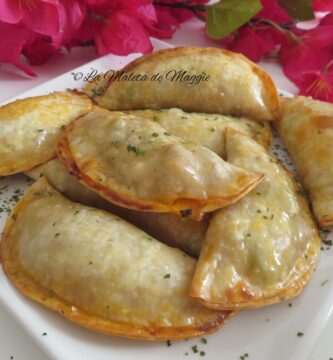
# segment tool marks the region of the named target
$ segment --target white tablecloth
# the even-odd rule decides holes
[[[74,49],[68,54],[55,56],[43,66],[33,68],[40,75],[36,78],[28,78],[24,76],[12,66],[4,65],[0,67],[0,102],[10,98],[44,82],[92,60],[96,58],[95,50],[91,48],[78,48]],[[9,360],[12,356],[14,360],[48,360],[48,358],[31,339],[20,327],[12,317],[0,306],[0,360]],[[181,29],[177,31],[173,39],[169,43],[177,46],[184,45],[207,46],[218,46],[218,42],[208,39],[203,30],[203,25],[200,21],[192,20],[183,25]],[[333,345],[332,341],[333,327],[333,317],[332,315],[328,325],[324,330],[315,347],[309,360],[329,360],[333,355]],[[298,89],[284,76],[280,67],[273,62],[264,61],[260,64],[270,73],[279,88],[295,94]]]

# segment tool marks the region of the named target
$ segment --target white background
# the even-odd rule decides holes
[[[36,78],[28,78],[23,75],[13,67],[9,65],[4,65],[0,67],[0,102],[6,100],[46,81],[73,69],[90,61],[96,58],[96,54],[93,48],[74,48],[71,53],[63,55],[54,56],[47,64],[33,69],[40,75]],[[0,306],[0,360],[8,360],[13,356],[14,360],[50,360],[20,327],[10,315]],[[205,36],[202,23],[195,20],[187,23],[176,33],[174,37],[169,43],[177,46],[182,45],[211,46],[218,46],[218,42],[210,40]],[[333,345],[332,341],[333,327],[333,316],[331,316],[331,320],[323,332],[316,345],[310,358],[312,360],[329,360],[333,355]],[[279,66],[272,62],[262,62],[260,65],[264,67],[271,75],[279,88],[295,94],[297,93],[297,89],[283,74]]]

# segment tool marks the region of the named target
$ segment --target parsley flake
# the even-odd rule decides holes
[[[305,333],[299,332],[297,334],[298,337],[302,337],[304,334]]]
[[[145,150],[143,150],[137,147],[130,144],[128,144],[127,149],[128,152],[134,152],[137,156],[139,155],[143,155],[145,154]]]
[[[169,273],[167,274],[166,275],[165,273],[164,278],[167,279],[171,277],[171,274]]]

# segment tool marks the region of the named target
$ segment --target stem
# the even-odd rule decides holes
[[[283,33],[291,40],[295,42],[298,42],[298,37],[291,31],[286,29],[280,25],[268,19],[263,18],[260,18],[251,20],[250,21],[255,23],[257,22],[260,22],[265,23],[270,25],[279,31]]]
[[[195,4],[191,5],[190,3],[194,0],[184,0],[186,1],[175,3],[166,3],[153,1],[153,5],[163,7],[173,8],[184,9],[190,11],[198,18],[203,21],[205,21],[205,17],[202,13],[206,11],[206,7],[204,5],[200,4]]]

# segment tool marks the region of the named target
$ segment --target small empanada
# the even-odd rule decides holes
[[[18,100],[0,107],[0,175],[8,175],[28,170],[54,157],[57,143],[63,128],[70,122],[78,117],[87,114],[92,108],[92,102],[86,95],[71,91],[65,92],[56,92],[48,95],[32,97]]]
[[[196,261],[179,250],[168,246],[156,240],[137,228],[118,217],[107,212],[84,206],[70,201],[63,197],[42,178],[32,186],[8,218],[2,237],[1,246],[1,259],[6,274],[16,287],[26,296],[63,315],[73,322],[99,332],[147,340],[164,339],[180,339],[207,334],[219,329],[232,313],[214,311],[197,304],[187,296]]]
[[[277,90],[270,76],[263,70],[243,56],[223,49],[214,48],[180,47],[160,51],[140,57],[127,65],[121,72],[111,78],[111,82],[102,96],[96,96],[95,99],[100,106],[113,110],[156,109],[177,107],[187,111],[245,116],[259,121],[270,120],[276,120],[280,118],[280,105]],[[140,81],[132,80],[136,77],[140,77]],[[160,77],[160,81],[155,81],[155,77]]]
[[[126,111],[126,113],[134,115],[157,122],[167,131],[172,134],[181,138],[186,141],[195,142],[213,151],[224,159],[226,158],[225,141],[225,132],[226,128],[232,128],[241,132],[251,137],[268,149],[271,145],[272,135],[271,129],[268,122],[256,122],[250,119],[242,117],[235,117],[226,115],[198,113],[188,113],[176,108],[171,109],[153,110],[146,110]]]
[[[304,97],[296,97],[282,100],[283,117],[276,125],[282,141],[286,147],[294,161],[302,181],[309,194],[315,216],[321,226],[329,226],[333,225],[333,105],[328,103]]]
[[[96,107],[93,111],[71,123],[66,129],[62,138],[58,145],[58,155],[71,174],[105,198],[118,205],[142,211],[161,212],[169,212],[177,215],[200,219],[204,213],[229,205],[235,202],[256,186],[262,179],[263,175],[247,171],[229,164],[212,151],[198,144],[190,143],[170,134],[158,124],[146,119],[118,112],[112,112]]]
[[[313,272],[315,264],[320,252],[320,236],[311,216],[306,200],[299,192],[299,186],[284,167],[268,154],[263,147],[247,136],[233,130],[228,130],[226,140],[228,162],[251,171],[259,171],[265,174],[264,180],[255,189],[235,204],[216,212],[210,222],[196,268],[189,293],[191,297],[208,307],[218,309],[237,309],[262,306],[275,303],[298,295],[305,286]]]
[[[62,163],[57,159],[53,159],[25,173],[30,177],[37,180],[43,175],[54,188],[67,197],[77,202],[109,211],[114,214],[128,221],[143,230],[156,239],[174,247],[178,247],[190,255],[194,257],[198,258],[203,240],[207,229],[210,216],[207,214],[201,222],[193,220],[186,217],[182,218],[177,217],[172,214],[162,213],[142,212],[118,206],[106,200],[90,189],[82,184],[74,177],[70,175]]]

